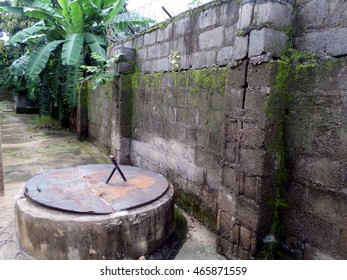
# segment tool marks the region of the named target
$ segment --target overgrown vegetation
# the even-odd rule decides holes
[[[27,52],[13,62],[10,68],[10,76],[11,86],[15,88],[24,88],[30,98],[37,101],[40,105],[40,114],[45,115],[53,111],[60,120],[66,120],[76,107],[77,95],[77,84],[81,77],[89,75],[87,71],[83,72],[82,65],[90,66],[97,65],[101,62],[93,59],[92,53],[96,53],[96,57],[106,59],[107,36],[113,32],[120,32],[130,26],[145,25],[149,22],[138,18],[126,18],[120,19],[116,17],[124,10],[125,0],[107,0],[103,1],[95,0],[20,0],[23,6],[14,7],[6,6],[0,7],[0,13],[11,13],[21,16],[33,17],[38,20],[34,25],[20,31],[11,37],[8,43],[14,46],[21,45],[26,46]]]
[[[120,75],[119,74],[116,70],[112,70],[112,66],[116,63],[122,60],[123,56],[123,54],[119,54],[115,56],[108,59],[98,54],[92,52],[91,56],[96,62],[97,64],[93,66],[83,65],[81,67],[88,75],[87,75],[79,80],[83,81],[87,81],[91,80],[94,82],[93,89],[96,89],[97,86],[104,85],[106,84],[114,78]]]

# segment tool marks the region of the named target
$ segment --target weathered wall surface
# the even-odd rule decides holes
[[[94,139],[98,141],[102,144],[108,147],[111,147],[111,138],[112,116],[112,106],[113,86],[104,87],[99,87],[93,90],[89,87],[87,99],[88,97],[88,136],[90,139]]]
[[[347,34],[347,2],[342,0],[305,0],[297,1],[296,28],[295,48],[301,51],[311,51],[316,53],[318,62],[311,65],[306,62],[297,68],[294,81],[291,81],[292,91],[292,99],[288,106],[289,114],[286,128],[288,164],[291,180],[287,187],[286,198],[289,204],[284,216],[284,222],[287,232],[287,242],[297,249],[294,257],[308,259],[347,259],[347,216],[346,212],[347,190],[347,167],[346,163],[347,155],[347,125],[346,121],[347,103],[347,85],[346,80],[347,62],[345,58],[347,54],[346,38]]]
[[[289,205],[285,213],[285,222],[288,243],[292,244],[294,248],[302,248],[297,253],[297,258],[314,259],[346,259],[347,255],[347,162],[347,125],[346,121],[347,103],[347,85],[346,81],[347,59],[343,58],[324,62],[311,67],[305,71],[301,71],[291,92],[292,99],[289,105],[289,114],[286,129],[286,140],[288,156],[288,167],[291,177],[291,181],[287,187],[286,197]]]
[[[291,256],[297,258],[347,258],[346,197],[346,107],[345,56],[347,51],[342,43],[347,21],[339,9],[347,4],[344,0],[329,1],[321,0],[301,1],[296,6],[293,0],[224,0],[210,3],[165,22],[130,40],[113,47],[109,54],[132,51],[131,59],[137,66],[131,70],[132,63],[120,66],[122,75],[113,86],[112,93],[105,89],[89,94],[89,134],[109,147],[121,163],[129,163],[162,173],[174,184],[178,203],[218,232],[218,250],[229,258],[256,258],[262,250],[262,257],[276,257],[264,241],[279,238],[274,247],[284,242]],[[168,58],[172,51],[180,53],[179,66],[173,70]],[[322,12],[326,20],[315,21]],[[314,51],[314,55],[302,51]]]
[[[330,56],[339,56],[347,54],[347,45],[345,39],[347,35],[347,19],[346,15],[347,7],[347,2],[343,0],[303,0],[301,1],[297,1],[297,21],[296,19],[297,36],[295,40],[296,45],[299,50],[308,50],[320,52],[323,52]]]
[[[221,146],[223,135],[224,110],[225,106],[224,100],[225,96],[224,91],[228,70],[224,68],[215,68],[192,71],[160,73],[144,75],[135,75],[133,131],[131,149],[131,163],[163,173],[167,177],[176,185],[176,191],[180,190],[187,195],[193,195],[197,201],[189,202],[188,197],[184,196],[180,198],[187,208],[192,202],[204,212],[202,218],[214,228],[217,212],[217,197],[221,179],[220,174]]]

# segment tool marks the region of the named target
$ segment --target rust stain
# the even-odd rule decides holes
[[[168,187],[168,181],[162,176],[137,167],[125,166],[121,167],[128,181],[124,182],[119,174],[113,176],[109,184],[105,184],[105,181],[108,177],[112,169],[111,165],[88,165],[74,168],[69,168],[57,170],[50,170],[46,172],[35,176],[26,183],[26,194],[31,199],[46,206],[62,210],[83,213],[108,214],[117,211],[131,209],[148,203],[158,198],[165,193]]]

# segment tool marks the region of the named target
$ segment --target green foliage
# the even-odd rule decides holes
[[[10,67],[14,61],[20,57],[21,55],[21,48],[17,46],[12,47],[8,46],[5,45],[4,41],[0,40],[0,66],[1,64],[0,71],[0,88],[5,88],[6,86],[6,82],[8,79],[9,74],[10,76]]]
[[[168,58],[170,62],[171,66],[171,70],[173,70],[174,71],[179,69],[180,61],[181,56],[179,51],[172,51],[171,49],[171,52]]]
[[[20,0],[25,6],[17,7],[2,6],[0,10],[1,15],[14,14],[18,16],[28,16],[35,19],[36,24],[17,32],[8,42],[14,46],[20,44],[26,46],[29,51],[26,55],[11,66],[11,76],[12,84],[25,86],[31,99],[37,100],[42,107],[40,112],[47,114],[50,102],[57,111],[56,115],[60,118],[68,118],[68,113],[76,107],[77,84],[83,75],[88,79],[96,78],[96,84],[104,82],[112,75],[105,70],[115,59],[106,60],[106,53],[107,43],[106,36],[113,30],[119,31],[127,27],[131,23],[142,25],[149,23],[147,19],[131,18],[131,22],[125,18],[116,16],[124,10],[125,0],[34,0]],[[81,64],[91,68],[80,68]]]
[[[51,103],[55,109],[56,114],[60,119],[67,118],[69,113],[76,106],[77,84],[83,74],[81,65],[91,65],[91,54],[94,53],[106,60],[106,50],[107,44],[106,37],[108,25],[124,6],[125,0],[109,0],[105,1],[91,0],[78,0],[73,1],[67,0],[21,0],[24,6],[18,7],[12,7],[4,6],[0,8],[2,15],[6,12],[23,16],[28,16],[40,21],[33,25],[20,31],[9,40],[9,44],[15,46],[19,44],[24,45],[30,49],[28,53],[11,66],[11,76],[12,84],[24,86],[31,98],[39,102],[41,114],[47,114]]]
[[[13,6],[11,1],[0,1],[0,37],[1,39],[3,33],[7,34],[7,35],[11,36],[23,29],[34,25],[37,21],[36,19],[32,19],[32,18],[16,14],[17,13],[1,13],[1,7],[9,7]]]
[[[156,21],[147,17],[142,16],[132,12],[125,12],[122,13],[111,21],[108,30],[108,37],[111,41],[115,42],[138,33],[147,28]]]
[[[82,65],[81,68],[86,71],[87,74],[90,74],[80,80],[93,80],[94,84],[93,89],[100,85],[104,85],[109,82],[109,81],[115,77],[119,76],[119,73],[117,71],[111,70],[115,63],[120,62],[123,58],[123,54],[119,54],[111,58],[107,59],[106,59],[102,56],[96,53],[92,53],[92,57],[95,61],[97,64],[93,66]]]

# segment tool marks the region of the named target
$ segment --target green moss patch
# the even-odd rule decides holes
[[[198,198],[192,195],[184,194],[185,193],[181,193],[177,195],[177,199],[176,202],[178,206],[190,214],[195,218],[201,222],[211,230],[215,232],[216,232],[216,218],[215,216],[209,208]]]

